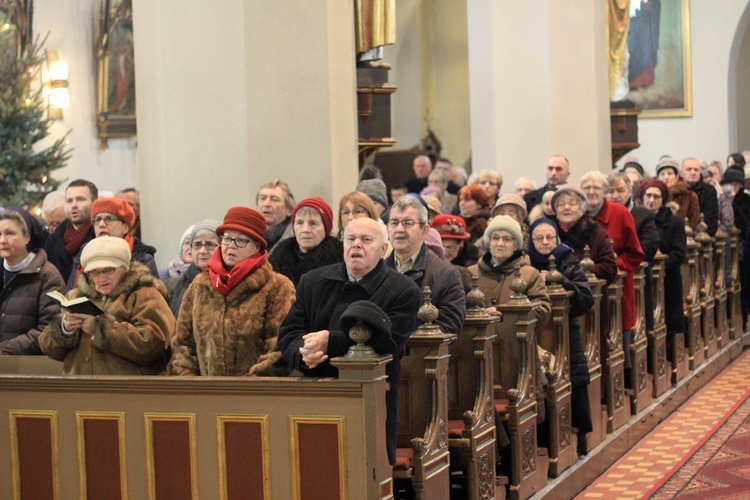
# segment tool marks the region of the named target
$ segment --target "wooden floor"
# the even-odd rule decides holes
[[[575,498],[582,499],[647,498],[709,438],[715,429],[731,415],[745,399],[750,388],[750,349],[745,352],[683,404]]]

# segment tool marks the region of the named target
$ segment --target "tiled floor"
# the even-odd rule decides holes
[[[750,387],[750,351],[745,351],[742,355],[671,415],[577,497],[583,499],[642,498],[664,477],[678,468],[713,432],[741,403]]]

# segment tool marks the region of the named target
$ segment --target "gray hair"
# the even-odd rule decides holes
[[[616,183],[622,182],[629,188],[627,189],[632,189],[632,182],[626,174],[622,172],[611,172],[608,177],[608,182],[610,186]]]
[[[597,170],[593,170],[584,174],[581,178],[579,184],[582,187],[585,182],[592,181],[599,183],[604,189],[604,193],[608,192],[609,188],[609,183],[606,176],[601,172]]]
[[[403,211],[409,208],[413,208],[417,211],[419,222],[422,226],[428,223],[428,211],[420,201],[416,197],[407,195],[401,198],[393,205],[392,209],[397,208],[402,211]]]
[[[447,183],[449,180],[448,176],[444,170],[434,170],[428,175],[428,179],[429,181],[429,177],[436,176],[440,176],[441,183],[442,182]]]
[[[57,191],[52,191],[45,196],[42,206],[42,212],[43,216],[47,215],[58,210],[65,210],[65,196],[63,192]]]

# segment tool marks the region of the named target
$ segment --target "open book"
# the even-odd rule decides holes
[[[61,307],[72,313],[93,315],[96,316],[101,314],[104,312],[86,297],[79,297],[69,300],[61,293],[57,291],[53,291],[46,294],[60,303]]]

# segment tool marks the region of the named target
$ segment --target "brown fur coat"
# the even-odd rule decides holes
[[[127,272],[110,294],[106,297],[98,293],[88,275],[82,274],[78,280],[78,287],[68,292],[68,298],[85,296],[106,313],[99,316],[93,334],[89,335],[79,331],[69,336],[62,332],[61,319],[59,315],[46,327],[39,339],[40,346],[46,355],[63,363],[63,374],[124,375],[154,375],[163,372],[168,356],[169,341],[175,326],[175,320],[166,301],[166,289],[163,283],[151,275],[147,267],[137,262],[132,262]]]
[[[700,220],[700,211],[699,200],[697,194],[689,190],[682,179],[678,177],[673,185],[669,188],[670,194],[670,200],[667,205],[677,217],[684,221],[686,217],[691,228],[695,231]]]
[[[234,376],[249,375],[281,376],[287,374],[280,352],[275,351],[279,327],[295,299],[295,289],[289,279],[273,271],[270,263],[266,262],[251,273],[226,296],[219,293],[211,286],[207,271],[198,275],[183,296],[175,334],[172,340],[172,359],[169,364],[168,373],[176,375]]]

